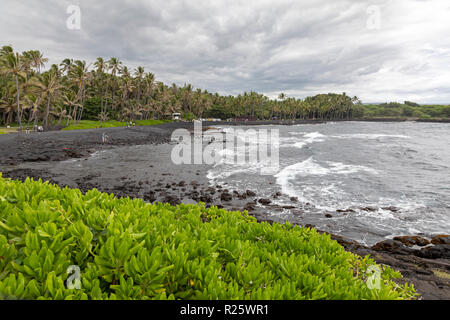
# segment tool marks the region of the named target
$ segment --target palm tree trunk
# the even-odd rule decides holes
[[[51,97],[49,94],[48,101],[46,111],[45,117],[44,120],[44,126],[48,126],[48,119],[50,111],[50,105]]]
[[[70,121],[70,115],[72,111],[72,107],[70,105],[69,110],[69,111],[67,115],[67,119],[66,126],[68,126]]]
[[[75,123],[76,123],[77,119],[77,113],[78,105],[75,105],[72,118]]]
[[[22,121],[21,123],[22,116],[20,108],[20,93],[18,79],[18,75],[16,75],[15,78],[16,82],[17,100],[17,105],[18,121],[20,130],[22,130]]]

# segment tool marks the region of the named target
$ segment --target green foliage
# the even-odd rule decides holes
[[[181,116],[183,120],[190,121],[194,120],[196,118],[194,114],[191,112],[186,112],[181,115]]]
[[[98,116],[101,112],[101,98],[98,96],[92,96],[94,97],[90,97],[84,102],[84,106],[83,119],[88,120],[98,120]]]
[[[420,105],[416,103],[405,100],[405,104],[395,103],[395,102],[379,104],[380,105],[362,105],[357,107],[353,114],[355,118],[404,118],[433,119],[445,119],[450,118],[450,106],[440,105]]]
[[[92,190],[83,195],[80,190],[59,187],[30,179],[22,182],[4,179],[0,178],[0,297],[6,299],[410,299],[415,297],[414,289],[408,285],[398,286],[391,279],[401,276],[388,267],[383,268],[381,288],[370,290],[366,284],[367,268],[375,263],[368,257],[363,259],[348,252],[328,235],[321,235],[313,229],[283,224],[259,223],[245,212],[229,212],[214,207],[205,209],[204,204],[171,206],[167,204],[149,204],[138,199],[122,198]],[[77,265],[81,270],[80,288],[69,288],[66,284],[69,279],[68,266]]]
[[[220,119],[224,120],[230,118],[234,118],[234,114],[231,110],[219,105],[213,105],[210,109],[205,112],[204,117],[207,118],[213,118]]]
[[[76,124],[71,124],[62,130],[66,131],[75,130],[79,130],[99,128],[122,127],[126,127],[126,122],[122,122],[113,120],[110,120],[105,122],[86,120],[82,120]],[[165,123],[171,120],[135,120],[136,126],[157,125]]]

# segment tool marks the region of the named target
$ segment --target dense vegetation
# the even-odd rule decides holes
[[[204,118],[291,119],[309,119],[334,120],[360,118],[385,117],[450,118],[450,106],[420,106],[411,102],[363,106],[357,97],[350,97],[345,94],[321,94],[303,99],[288,97],[282,92],[277,99],[270,99],[265,95],[254,92],[245,92],[236,96],[223,96],[200,89],[195,89],[189,84],[180,87],[175,84],[168,86],[156,80],[154,74],[147,72],[141,67],[131,70],[115,57],[105,61],[101,56],[92,64],[88,65],[85,61],[66,59],[59,64],[53,64],[43,72],[48,61],[41,52],[34,50],[16,53],[11,46],[3,46],[0,50],[0,125],[9,125],[15,123],[18,127],[54,124],[64,126],[84,120],[99,121],[104,122],[108,120],[123,121],[170,119],[172,113],[181,113],[184,119]]]
[[[97,128],[101,125],[102,128],[115,127],[125,127],[128,123],[114,120],[110,120],[105,122],[99,123],[98,121],[86,120],[81,120],[75,124],[71,124],[66,127],[62,129],[63,131],[76,130],[90,129]],[[137,120],[133,123],[137,126],[159,125],[171,121],[169,120]]]
[[[165,204],[148,204],[138,199],[122,198],[92,190],[83,195],[79,190],[60,187],[28,179],[24,182],[4,179],[0,177],[0,298],[39,299],[410,299],[416,296],[412,287],[397,285],[390,279],[401,276],[388,267],[383,267],[381,289],[370,289],[365,282],[368,276],[367,269],[375,263],[368,257],[363,259],[348,252],[328,235],[320,235],[315,230],[298,226],[260,223],[246,213],[230,212],[214,207],[207,209],[202,205],[182,205],[175,207]],[[74,279],[67,272],[69,266],[79,266],[81,281],[69,282],[75,286],[68,289],[66,280]]]
[[[440,105],[420,105],[416,103],[408,101],[405,101],[403,104],[395,102],[379,104],[363,105],[355,106],[353,114],[354,118],[402,118],[409,119],[407,118],[422,119],[446,119],[450,118],[450,106]]]
[[[179,112],[186,119],[209,117],[221,118],[240,117],[264,119],[274,118],[287,119],[351,119],[354,104],[360,101],[355,97],[351,98],[344,94],[323,94],[301,100],[280,94],[279,99],[273,100],[257,92],[244,93],[237,96],[223,96],[199,89],[194,90],[193,86],[189,84],[180,87],[175,84],[169,86],[155,80],[154,74],[146,72],[142,66],[131,70],[115,57],[107,60],[99,58],[92,64],[88,65],[85,61],[66,59],[58,65],[53,64],[45,72],[41,72],[48,61],[41,52],[34,50],[21,53],[15,52],[11,46],[3,46],[0,52],[0,122],[4,124],[17,123],[21,127],[24,121],[28,126],[41,123],[45,126],[55,122],[60,125],[83,120],[109,120],[127,121],[154,119],[165,119],[170,117],[172,113]]]

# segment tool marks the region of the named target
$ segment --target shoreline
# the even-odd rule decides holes
[[[151,160],[150,176],[154,177],[153,181],[143,180],[138,172],[130,176],[122,176],[119,168],[112,168],[113,172],[119,172],[108,181],[94,174],[82,177],[74,176],[66,178],[62,169],[61,176],[57,176],[44,166],[39,169],[40,164],[45,163],[48,168],[61,161],[72,159],[82,161],[94,153],[101,151],[113,151],[115,147],[148,145],[160,152],[169,144],[171,133],[178,128],[193,128],[193,122],[174,122],[160,125],[128,128],[123,127],[69,131],[54,131],[41,133],[9,135],[0,135],[0,146],[2,150],[0,157],[0,172],[4,172],[3,177],[22,180],[28,177],[40,178],[64,186],[63,178],[71,180],[84,192],[93,188],[120,196],[142,198],[148,202],[158,201],[177,204],[183,200],[180,193],[198,202],[204,202],[214,206],[218,202],[228,204],[224,209],[231,210],[248,210],[259,222],[266,221],[270,223],[277,222],[264,215],[264,206],[255,208],[258,201],[262,200],[254,190],[241,190],[237,192],[228,191],[225,186],[210,186],[201,176],[202,171],[197,169],[191,172],[182,169],[179,177],[170,171],[171,167],[165,167],[156,154]],[[449,238],[442,238],[443,243],[421,246],[427,240],[417,236],[413,239],[402,238],[383,241],[371,247],[364,246],[358,242],[335,235],[331,235],[332,239],[337,240],[346,250],[362,256],[369,254],[379,263],[387,264],[402,272],[404,277],[403,281],[412,282],[425,299],[450,299],[450,280],[436,276],[435,269],[450,275],[450,257],[448,257],[450,243]],[[219,125],[269,125],[272,123],[249,122],[203,122],[204,127]],[[110,144],[101,144],[101,136],[103,132],[110,136]],[[314,124],[326,122],[309,121],[297,124]],[[115,181],[115,185],[110,182]]]

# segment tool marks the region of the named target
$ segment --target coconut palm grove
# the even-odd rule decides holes
[[[21,128],[25,125],[35,127],[39,122],[45,126],[54,125],[67,125],[85,120],[106,121],[111,120],[128,121],[170,118],[173,113],[181,113],[183,119],[190,120],[197,118],[218,118],[277,119],[291,120],[296,119],[341,120],[368,117],[412,117],[424,119],[450,117],[450,106],[422,106],[413,102],[397,103],[387,103],[376,105],[363,105],[358,98],[336,93],[320,94],[302,99],[290,97],[282,93],[275,99],[271,99],[264,95],[256,92],[245,92],[236,96],[231,95],[225,96],[194,88],[190,83],[180,87],[174,83],[170,86],[156,80],[155,75],[140,66],[133,69],[129,68],[118,58],[105,59],[100,57],[93,63],[66,58],[59,64],[48,65],[48,59],[38,50],[15,52],[12,46],[6,45],[0,49],[0,123],[7,125],[15,123]]]
[[[156,80],[154,74],[141,67],[130,69],[117,58],[104,59],[100,57],[93,63],[71,59],[65,59],[59,64],[48,65],[48,60],[38,49],[18,53],[10,46],[2,46],[0,53],[1,76],[0,81],[0,122],[6,125],[17,122],[19,127],[41,123],[45,126],[52,124],[65,125],[82,120],[142,120],[167,118],[173,113],[181,113],[183,118],[189,120],[204,117],[225,118],[244,117],[258,119],[326,119],[348,119],[355,116],[355,105],[361,104],[357,97],[350,97],[345,94],[320,94],[303,100],[289,97],[282,93],[276,101],[256,92],[245,92],[236,96],[224,96],[201,89],[195,89],[190,83],[181,87],[174,84],[170,86]]]

